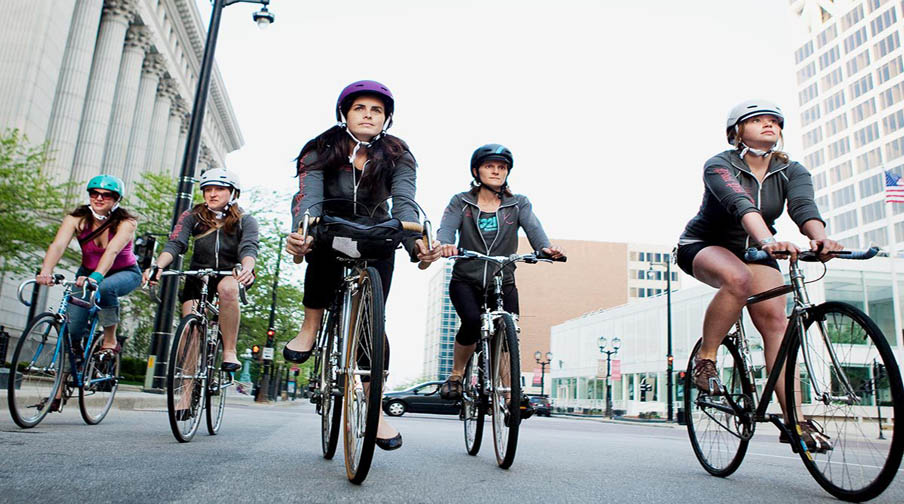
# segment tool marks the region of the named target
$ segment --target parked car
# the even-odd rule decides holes
[[[536,416],[542,416],[551,417],[551,405],[548,397],[544,396],[529,396],[529,404],[533,409]]]
[[[458,414],[460,410],[459,402],[455,400],[445,400],[440,397],[439,391],[442,381],[431,381],[417,385],[406,390],[385,393],[383,399],[383,409],[389,416],[400,416],[408,412],[417,413],[452,414]]]

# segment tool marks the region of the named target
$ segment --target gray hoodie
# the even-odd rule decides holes
[[[455,234],[459,234],[458,247],[490,255],[504,256],[516,253],[518,246],[518,227],[523,228],[533,249],[537,250],[551,246],[550,242],[539,221],[532,210],[532,206],[527,197],[522,195],[504,196],[496,214],[498,221],[498,231],[492,243],[486,243],[479,229],[477,220],[480,213],[476,197],[469,192],[462,192],[452,197],[444,212],[436,238],[443,244],[455,244]],[[453,269],[453,279],[467,282],[486,288],[492,277],[492,273],[487,262],[475,260],[457,261]],[[511,284],[515,282],[514,274],[515,264],[509,264],[503,273],[503,284]]]
[[[703,177],[705,188],[702,204],[698,213],[687,225],[679,240],[680,245],[698,242],[714,243],[737,249],[743,249],[751,246],[748,235],[741,224],[741,217],[750,212],[759,212],[772,233],[775,233],[774,222],[782,213],[786,201],[790,217],[801,229],[806,222],[814,219],[824,223],[814,200],[814,193],[810,172],[797,162],[783,162],[773,157],[762,184],[754,176],[745,161],[741,159],[736,150],[727,150],[705,161]]]

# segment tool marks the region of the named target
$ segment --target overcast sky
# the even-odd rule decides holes
[[[481,143],[503,143],[512,149],[515,163],[509,182],[515,191],[528,196],[551,239],[674,244],[702,198],[702,162],[726,148],[724,128],[727,111],[739,101],[760,96],[780,102],[786,112],[786,149],[795,159],[800,149],[799,118],[792,63],[792,20],[787,1],[696,0],[692,2],[658,1],[427,1],[423,0],[333,1],[271,0],[276,23],[261,32],[250,19],[257,5],[238,4],[224,10],[216,56],[246,144],[227,156],[227,167],[239,173],[246,185],[259,185],[284,192],[286,197],[271,204],[288,211],[288,197],[297,187],[292,160],[305,142],[335,123],[334,104],[340,89],[354,80],[375,79],[387,85],[397,98],[393,133],[407,142],[418,161],[418,199],[436,225],[450,196],[468,187],[470,154]],[[421,375],[427,278],[435,271],[419,272],[399,257],[387,311],[387,330],[392,342],[390,386]],[[208,0],[197,0],[206,24],[210,9]],[[789,239],[805,242],[785,224]]]

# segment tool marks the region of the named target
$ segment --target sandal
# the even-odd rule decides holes
[[[462,376],[453,374],[440,386],[440,398],[447,400],[456,400],[461,398],[462,390]]]

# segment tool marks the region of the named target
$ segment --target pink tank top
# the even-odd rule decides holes
[[[81,244],[82,254],[82,266],[92,271],[96,269],[99,262],[106,249],[97,245],[93,239]],[[115,259],[110,269],[110,272],[117,271],[128,267],[137,264],[137,260],[133,252],[133,244],[131,239],[126,246],[122,249]],[[91,233],[92,229],[87,229],[78,235],[79,240],[87,236]],[[108,230],[108,240],[114,236],[113,229]]]

